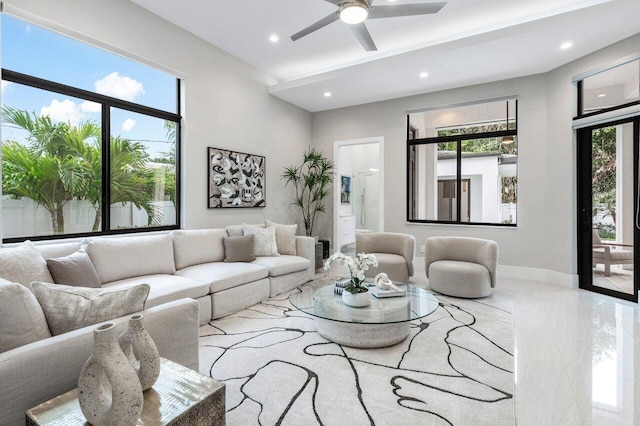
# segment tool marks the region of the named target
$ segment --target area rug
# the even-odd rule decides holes
[[[200,371],[226,383],[227,425],[514,425],[514,334],[511,306],[489,298],[473,301],[437,296],[441,304],[435,312],[420,320],[413,321],[410,337],[395,346],[377,349],[355,349],[329,342],[315,331],[312,317],[299,311],[289,303],[287,293],[200,327]]]

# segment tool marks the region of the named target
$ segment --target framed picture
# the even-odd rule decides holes
[[[266,178],[266,158],[262,156],[208,147],[208,208],[239,208],[266,207],[266,194],[265,190]]]
[[[344,204],[350,204],[350,194],[351,192],[350,190],[351,176],[341,175],[341,203]]]

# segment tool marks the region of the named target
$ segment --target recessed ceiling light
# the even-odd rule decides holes
[[[279,41],[279,36],[275,34],[271,34],[273,35],[270,35],[269,40],[274,43]]]
[[[565,42],[560,45],[560,49],[562,49],[564,50],[569,48],[573,46],[573,43],[569,41]]]
[[[422,71],[419,75],[420,78],[424,78],[428,77],[429,74],[428,73],[423,71],[423,73]]]
[[[602,93],[597,96],[600,98],[606,97],[606,94],[604,93]]]
[[[331,97],[332,95],[332,93],[327,91],[327,92],[324,93],[324,97]]]

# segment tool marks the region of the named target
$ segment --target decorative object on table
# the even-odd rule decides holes
[[[365,277],[365,272],[371,267],[376,267],[378,263],[377,259],[373,254],[359,253],[356,255],[355,259],[340,252],[335,252],[325,263],[324,269],[327,270],[333,261],[339,261],[348,267],[350,274],[350,285],[344,288],[342,295],[342,299],[345,304],[354,307],[361,307],[368,306],[371,302],[371,298],[367,288],[363,284]]]
[[[137,314],[129,318],[128,328],[118,338],[118,342],[122,350],[133,366],[138,376],[143,391],[150,389],[157,380],[160,374],[160,356],[157,347],[145,328],[143,322],[143,315]]]
[[[369,290],[373,295],[378,298],[383,298],[405,296],[407,291],[397,286],[388,278],[387,274],[383,273],[378,273],[374,279],[374,286]]]
[[[312,235],[313,229],[317,213],[321,213],[326,211],[324,203],[324,199],[328,196],[330,184],[333,182],[333,175],[334,163],[317,150],[314,147],[304,153],[303,162],[300,166],[294,166],[286,167],[284,172],[281,177],[285,182],[285,186],[292,184],[295,190],[294,200],[292,204],[300,208],[307,237]]]
[[[341,194],[340,200],[341,198],[341,204],[350,204],[350,196],[351,190],[350,192],[351,176],[341,175]]]
[[[251,207],[266,207],[266,158],[262,156],[208,147],[208,208]]]
[[[351,280],[350,278],[346,278],[344,279],[336,280],[334,288],[334,292],[335,294],[342,295],[344,289],[349,286],[351,285]]]
[[[94,350],[82,369],[78,382],[78,398],[82,413],[93,426],[114,425],[135,425],[143,409],[143,395],[140,382],[134,368],[120,348],[117,339],[117,331],[114,323],[106,323],[94,329]]]

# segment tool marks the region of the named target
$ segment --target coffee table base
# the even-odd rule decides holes
[[[374,324],[352,323],[328,320],[316,317],[314,320],[315,327],[319,334],[328,340],[346,346],[360,348],[379,348],[394,345],[406,339],[410,331],[410,321],[404,322],[384,324]]]

